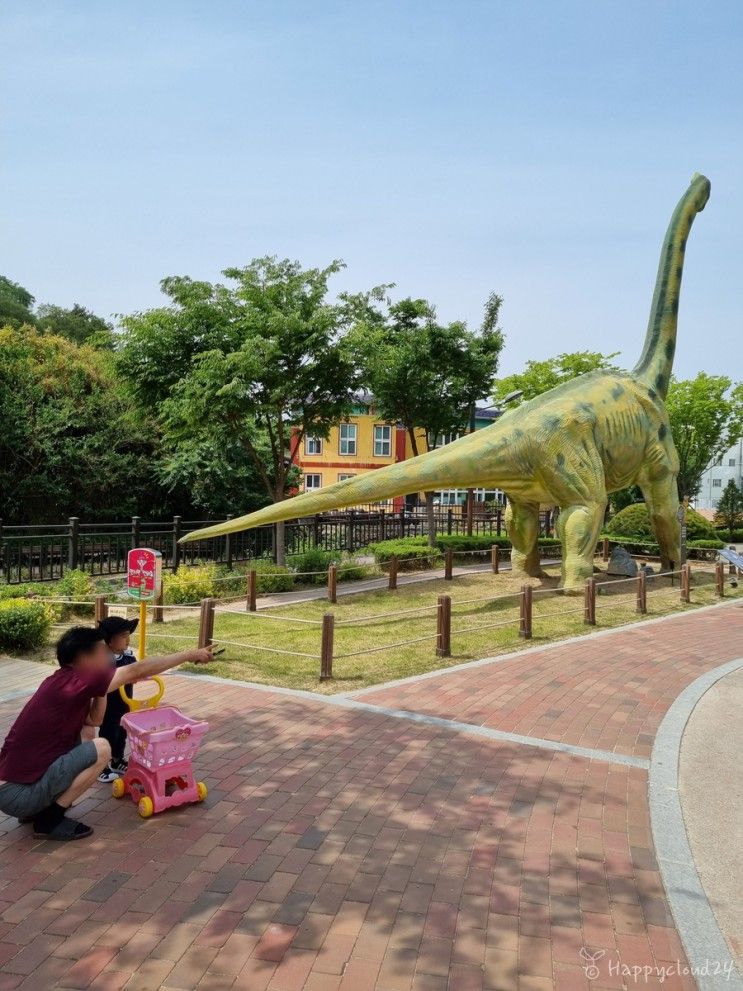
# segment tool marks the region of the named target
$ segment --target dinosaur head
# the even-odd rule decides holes
[[[711,183],[705,176],[698,173],[694,173],[691,180],[690,185],[694,198],[694,205],[697,212],[701,212],[705,207],[710,196],[711,190]]]

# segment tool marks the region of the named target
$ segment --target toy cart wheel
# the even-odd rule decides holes
[[[151,798],[145,795],[138,801],[138,810],[140,817],[147,818],[153,815],[154,809],[154,805]]]
[[[204,801],[208,794],[208,788],[204,782],[197,782],[198,801]]]
[[[112,794],[114,798],[118,799],[124,796],[126,790],[124,781],[121,777],[113,781],[112,786]]]

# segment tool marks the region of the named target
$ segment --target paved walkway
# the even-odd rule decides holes
[[[471,991],[695,987],[666,898],[655,854],[648,809],[648,760],[655,732],[679,692],[705,672],[742,654],[743,608],[731,604],[484,663],[352,696],[318,697],[179,675],[168,678],[168,699],[209,720],[212,727],[198,759],[198,773],[211,787],[207,803],[141,821],[130,801],[116,803],[103,785],[78,810],[97,830],[92,840],[62,847],[36,839],[13,821],[0,819],[0,990],[67,988],[192,991]],[[4,732],[21,704],[18,699],[0,704],[0,733]]]

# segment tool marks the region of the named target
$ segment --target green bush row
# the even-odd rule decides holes
[[[622,510],[610,519],[605,528],[606,534],[613,538],[623,538],[654,542],[654,535],[645,503],[635,503]],[[688,541],[719,539],[718,535],[711,523],[694,510],[689,508],[687,515],[687,537]]]

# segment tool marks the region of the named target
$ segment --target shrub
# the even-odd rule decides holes
[[[376,561],[384,569],[389,567],[389,561],[392,556],[397,556],[399,561],[399,571],[412,571],[436,567],[440,565],[442,556],[440,550],[431,551],[426,537],[410,537],[396,540],[384,541],[370,545],[370,549],[374,554]]]
[[[278,565],[268,559],[255,559],[248,564],[248,569],[257,571],[256,587],[259,594],[286,592],[291,591],[294,586],[294,577],[286,567]]]
[[[454,551],[465,551],[488,550],[494,545],[510,550],[512,545],[508,537],[501,535],[486,534],[482,535],[439,535],[436,539],[437,546],[444,550],[450,548]],[[559,546],[560,542],[558,538],[540,537],[538,541],[540,546]]]
[[[718,550],[725,547],[724,541],[717,539],[701,539],[697,540],[687,541],[687,546],[690,548],[713,549]]]
[[[654,541],[654,536],[645,503],[638,503],[629,506],[618,513],[610,520],[605,529],[608,536],[621,538]],[[715,539],[717,535],[712,525],[693,509],[689,509],[687,516],[687,540],[708,539]]]
[[[22,650],[38,649],[46,644],[52,620],[49,611],[42,603],[22,598],[0,600],[0,649],[17,651]]]
[[[328,568],[339,555],[316,547],[311,547],[304,552],[291,558],[291,569],[296,572],[298,584],[321,585],[326,584]]]
[[[53,595],[59,597],[66,597],[78,601],[91,598],[97,592],[94,583],[90,575],[78,569],[72,569],[65,572],[62,578],[53,585]]]
[[[22,584],[4,585],[0,585],[0,601],[8,599],[37,597],[50,596],[54,594],[54,587],[47,583],[20,583]]]
[[[353,581],[362,580],[369,577],[373,574],[373,569],[363,564],[354,558],[349,558],[338,563],[337,568],[337,573],[338,581]]]
[[[175,574],[166,574],[163,579],[163,596],[165,604],[185,604],[198,602],[202,599],[215,594],[215,588],[220,588],[214,584],[215,573],[216,569],[212,566],[203,566],[185,567],[181,566]],[[224,594],[221,590],[218,594]]]

